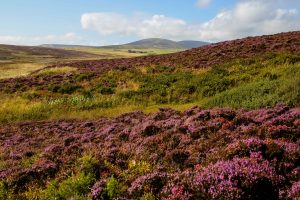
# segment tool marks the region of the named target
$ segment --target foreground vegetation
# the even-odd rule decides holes
[[[168,109],[162,109],[158,112],[150,115],[146,115],[138,111],[126,114],[113,119],[98,119],[94,121],[79,121],[67,120],[36,122],[30,122],[15,124],[3,124],[0,128],[0,199],[46,199],[73,199],[77,200],[90,199],[94,200],[99,199],[137,199],[146,200],[163,199],[167,200],[230,199],[264,199],[268,200],[279,199],[298,199],[300,195],[299,147],[300,125],[300,112],[299,108],[294,109],[282,104],[272,108],[247,111],[244,109],[236,111],[229,109],[213,109],[207,110],[197,107],[181,112]]]
[[[34,75],[41,79],[51,75],[75,73],[74,78],[61,84],[51,83],[45,86],[26,89],[21,85],[16,93],[5,92],[1,94],[0,105],[0,122],[7,122],[29,120],[73,118],[82,119],[94,119],[102,116],[111,117],[138,109],[147,112],[157,111],[159,107],[168,107],[180,110],[184,110],[191,106],[198,105],[206,108],[217,107],[246,108],[258,108],[268,106],[274,106],[281,101],[295,108],[300,105],[300,54],[269,54],[262,57],[250,59],[238,60],[215,66],[209,69],[195,69],[176,67],[153,66],[137,67],[124,70],[110,70],[99,77],[89,73],[76,72],[76,68],[52,68],[41,71]]]

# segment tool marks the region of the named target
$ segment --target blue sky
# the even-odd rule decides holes
[[[0,4],[0,43],[31,45],[47,43],[55,43],[100,45],[124,43],[143,38],[156,37],[177,40],[192,39],[190,40],[220,41],[254,35],[269,34],[286,31],[300,30],[300,0],[294,0],[181,0],[103,0],[2,0]]]

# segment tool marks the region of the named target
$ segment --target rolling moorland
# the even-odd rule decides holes
[[[198,48],[171,54],[112,59],[71,61],[55,63],[34,71],[30,75],[19,77],[0,79],[0,199],[154,199],[182,200],[205,199],[296,199],[300,197],[300,32],[290,32],[267,36],[252,37],[212,44]]]
[[[72,51],[67,51],[62,49],[56,50],[57,49],[48,48],[34,47],[24,46],[4,45],[0,44],[0,79],[7,78],[11,78],[11,77],[28,75],[32,72],[36,70],[40,69],[50,64],[50,63],[54,63],[60,61],[73,61],[78,59],[82,60],[89,59],[96,59],[99,55],[82,52]]]
[[[57,45],[53,44],[37,46],[24,46],[4,45],[0,44],[0,79],[7,78],[12,78],[18,76],[26,76],[35,71],[56,63],[64,62],[64,64],[78,60],[112,59],[117,58],[126,58],[149,55],[165,54],[172,53],[204,45],[207,43],[195,41],[183,41],[178,44],[172,41],[157,39],[147,39],[149,40],[139,41],[123,45],[113,46],[98,47],[74,45]]]

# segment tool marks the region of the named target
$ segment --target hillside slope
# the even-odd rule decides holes
[[[210,44],[211,43],[199,41],[185,40],[183,41],[176,42],[179,44],[179,45],[186,49],[196,48]]]
[[[187,68],[203,68],[212,66],[218,64],[227,62],[231,60],[242,58],[249,58],[263,55],[268,53],[285,52],[300,52],[300,31],[298,32],[292,32],[266,36],[252,37],[212,44],[206,46],[185,51],[166,55],[148,56],[135,58],[92,61],[75,62],[70,65],[84,71],[92,71],[96,73],[100,73],[105,69],[110,69],[119,67],[128,68],[135,66],[161,65],[170,66],[181,66]]]
[[[87,53],[85,53],[74,51],[59,49],[48,48],[42,47],[28,46],[24,46],[6,45],[0,44],[0,60],[8,60],[19,59],[36,56],[37,57],[41,57],[62,58],[68,58],[85,57],[89,57],[94,56],[95,58],[95,55]]]

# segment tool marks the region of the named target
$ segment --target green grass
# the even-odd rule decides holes
[[[13,94],[1,94],[0,105],[0,122],[9,122],[29,120],[56,119],[93,119],[101,117],[114,117],[124,113],[139,110],[149,113],[157,111],[161,107],[167,107],[182,111],[196,105],[208,108],[215,107],[248,108],[257,108],[274,105],[278,103],[283,102],[295,107],[300,105],[300,55],[282,54],[278,55],[269,55],[262,58],[243,60],[238,60],[204,70],[192,70],[175,67],[153,66],[147,66],[140,68],[134,68],[123,71],[119,70],[112,70],[97,78],[82,74],[77,75],[77,84],[66,83],[58,85],[49,84],[47,89],[34,88],[30,91]],[[64,70],[58,72],[64,74]]]

